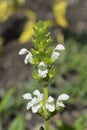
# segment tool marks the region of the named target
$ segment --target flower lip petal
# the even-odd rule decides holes
[[[33,105],[32,107],[32,111],[33,113],[37,113],[40,109],[41,108],[41,104],[37,104],[39,105]]]
[[[52,56],[52,57],[54,60],[58,59],[58,58],[60,54],[59,52],[53,51]]]
[[[61,102],[57,102],[56,105],[58,107],[65,107],[65,105]]]
[[[23,48],[19,51],[19,55],[23,55],[29,53],[29,52],[26,48]]]
[[[38,70],[38,74],[41,78],[45,78],[47,76],[48,70],[49,69],[47,69],[43,71],[39,69]]]
[[[26,55],[24,62],[26,65],[28,62],[32,63],[32,55],[29,51],[29,54]]]
[[[45,66],[46,66],[43,61],[41,61],[38,67]]]
[[[26,99],[31,100],[32,98],[31,94],[29,93],[27,93],[23,95],[23,98]]]
[[[38,69],[42,71],[45,71],[47,69],[47,65],[45,65],[43,61],[41,61],[38,66]]]
[[[61,94],[58,98],[58,101],[67,100],[69,99],[69,95],[65,94]]]
[[[50,96],[49,95],[47,102],[49,103],[54,102],[54,98]]]
[[[32,93],[37,96],[40,95],[40,91],[37,89]]]
[[[59,50],[64,50],[65,48],[62,44],[58,44],[54,50],[54,51]]]
[[[50,96],[49,96],[46,102],[46,109],[47,109],[51,112],[53,112],[55,109],[54,98]]]
[[[30,109],[32,105],[31,102],[28,102],[27,106],[27,110],[29,110]]]
[[[46,109],[48,109],[48,111],[53,112],[55,109],[55,104],[53,103],[48,104],[50,103],[46,103]]]
[[[38,97],[40,101],[41,100],[43,99],[43,94],[39,92],[40,91],[36,89],[33,93],[33,94],[37,96],[37,99]]]

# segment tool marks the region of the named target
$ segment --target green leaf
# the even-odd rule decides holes
[[[11,123],[8,130],[24,130],[24,121],[23,114],[22,116],[21,114],[17,116]]]
[[[7,109],[11,104],[12,102],[11,101],[12,97],[11,99],[13,92],[14,94],[15,88],[11,88],[7,93],[3,99],[2,100],[0,104],[0,113]]]
[[[56,123],[58,127],[59,130],[75,130],[73,127],[67,124],[61,120],[57,120]]]

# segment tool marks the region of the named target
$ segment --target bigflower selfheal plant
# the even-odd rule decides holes
[[[24,61],[25,64],[29,64],[28,63],[32,64],[33,68],[33,74],[34,78],[36,78],[43,86],[43,93],[40,93],[38,89],[35,90],[32,95],[29,93],[24,94],[23,97],[25,99],[28,101],[27,106],[27,110],[31,109],[33,113],[36,113],[43,117],[45,120],[45,129],[43,127],[43,130],[49,130],[49,119],[58,112],[59,112],[65,107],[64,102],[65,101],[69,99],[69,95],[65,94],[62,94],[58,96],[57,100],[56,100],[51,96],[49,96],[48,91],[49,83],[50,85],[52,81],[56,71],[55,68],[55,63],[56,61],[59,57],[61,53],[61,51],[65,50],[65,46],[64,48],[63,44],[59,44],[54,48],[50,46],[51,41],[52,43],[52,37],[51,39],[50,33],[47,32],[47,27],[45,26],[44,25],[42,21],[39,21],[35,27],[33,28],[35,33],[32,39],[33,44],[34,46],[34,50],[32,47],[30,51],[29,51],[25,48],[24,48],[19,51],[19,55],[26,55]],[[39,130],[42,130],[42,126],[41,129]]]

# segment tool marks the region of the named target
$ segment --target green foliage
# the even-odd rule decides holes
[[[0,103],[0,113],[1,113],[6,110],[11,106],[12,106],[13,102],[12,97],[13,92],[14,94],[15,89],[13,88],[11,88],[7,93],[3,99]]]
[[[74,125],[75,129],[76,130],[86,130],[87,128],[87,112],[83,112],[85,113],[76,120]]]
[[[56,122],[57,128],[58,126],[57,130],[73,130],[75,129],[71,126],[65,123],[61,120],[57,120]]]
[[[24,126],[24,121],[23,114],[22,116],[21,114],[17,116],[11,123],[8,129],[9,130],[24,130],[25,129]]]
[[[83,104],[87,102],[87,78],[86,80],[87,74],[86,70],[87,66],[87,45],[83,45],[79,44],[76,40],[69,37],[66,42],[65,47],[66,45],[66,49],[62,55],[59,59],[57,65],[56,64],[57,70],[56,75],[54,79],[54,85],[56,86],[54,90],[54,86],[52,84],[51,91],[50,89],[51,94],[57,95],[61,93],[65,93],[69,94],[71,98],[70,97],[70,102],[72,103],[79,102]]]
[[[70,125],[61,120],[57,120],[56,122],[57,128],[57,130],[86,130],[87,126],[87,112],[85,112],[82,116],[78,117],[72,125],[74,126],[72,126]]]

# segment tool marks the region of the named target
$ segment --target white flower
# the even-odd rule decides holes
[[[32,99],[32,95],[29,93],[27,93],[23,95],[23,98],[26,99],[31,100]]]
[[[32,55],[30,51],[26,56],[24,62],[26,65],[28,62],[32,63]]]
[[[58,59],[58,58],[60,54],[61,53],[57,52],[53,51],[52,56],[52,57],[54,60]]]
[[[32,98],[31,94],[29,93],[24,94],[23,97],[25,99],[29,100],[28,104],[27,105],[27,109],[28,111],[31,107],[33,113],[37,113],[41,108],[41,102],[43,99],[43,94],[38,91],[40,90],[36,90],[33,92],[33,96],[34,95],[36,96]]]
[[[38,74],[41,78],[45,78],[46,77],[48,72],[47,65],[45,65],[43,61],[41,62],[40,63],[38,67]]]
[[[58,98],[56,103],[56,107],[65,107],[65,104],[64,106],[63,101],[68,100],[69,99],[69,95],[65,94],[61,94]]]
[[[32,55],[30,51],[29,51],[25,48],[24,48],[19,51],[19,55],[22,55],[27,54],[24,60],[24,63],[27,64],[28,62],[33,63],[32,60]]]
[[[46,109],[47,109],[51,112],[53,112],[55,109],[54,98],[50,96],[49,96],[46,102]]]
[[[23,55],[29,53],[29,52],[26,48],[23,48],[19,51],[19,55]]]
[[[54,49],[52,53],[52,57],[51,55],[52,59],[56,60],[57,58],[58,60],[59,55],[60,55],[59,51],[66,49],[65,48],[62,44],[58,44]]]
[[[54,50],[57,51],[61,50],[60,51],[65,49],[65,48],[62,44],[58,44],[55,48]]]

